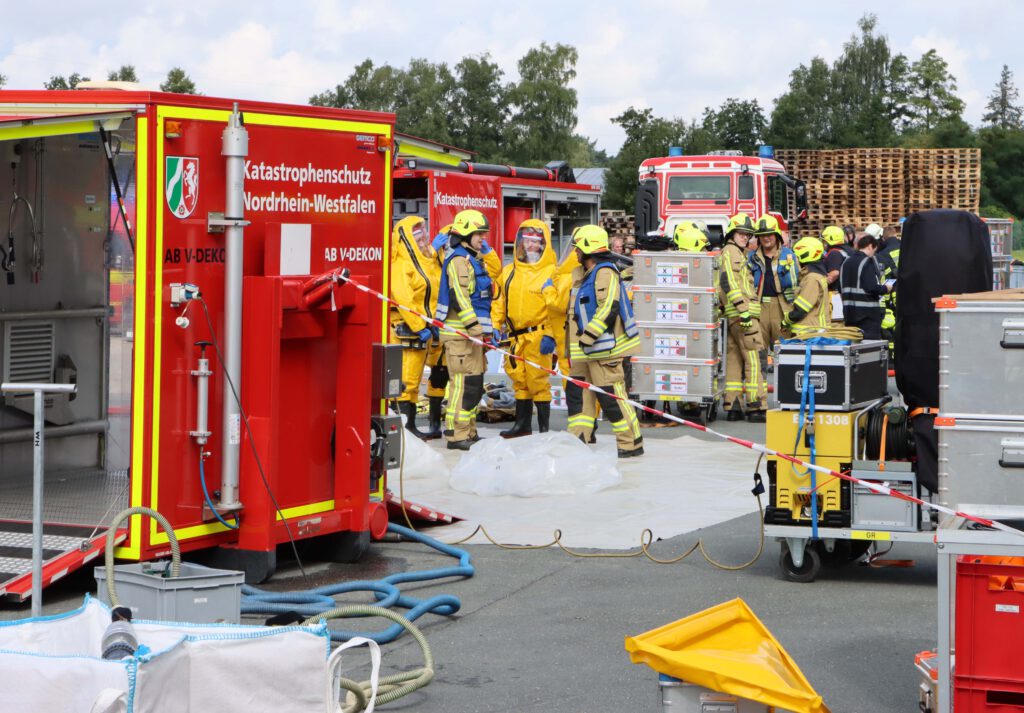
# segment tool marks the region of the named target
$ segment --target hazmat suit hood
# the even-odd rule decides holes
[[[400,220],[393,228],[391,238],[391,258],[393,262],[400,257],[408,259],[414,256],[417,262],[422,262],[433,258],[435,254],[429,243],[425,249],[420,249],[413,235],[413,230],[417,224],[421,224],[423,232],[427,232],[426,224],[422,217],[416,216],[409,216]]]
[[[522,222],[517,230],[514,258],[517,269],[532,270],[556,266],[557,258],[551,246],[551,234],[548,225],[539,219],[529,219]],[[539,260],[535,262],[528,262],[520,244],[520,233],[525,227],[542,231],[544,244]]]

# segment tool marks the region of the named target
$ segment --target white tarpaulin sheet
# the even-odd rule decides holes
[[[444,456],[446,467],[427,472],[417,467],[415,477],[405,478],[404,492],[405,498],[465,519],[453,525],[429,529],[431,536],[450,543],[469,535],[481,523],[497,541],[513,544],[544,544],[550,542],[555,529],[562,530],[562,543],[570,547],[625,549],[638,547],[643,528],[651,528],[655,538],[666,538],[723,522],[756,510],[756,502],[750,492],[757,454],[731,443],[707,441],[685,434],[685,429],[675,429],[681,434],[674,438],[645,438],[643,457],[616,461],[622,483],[592,494],[527,497],[505,496],[489,497],[455,491],[449,484],[450,473],[464,453],[444,450],[444,441],[433,441],[430,446]],[[615,445],[609,432],[599,433],[599,443],[591,447],[615,460]],[[480,434],[488,439],[496,438],[501,427],[480,425]],[[398,493],[397,471],[389,474],[389,488]],[[486,539],[479,535],[470,542],[486,544]]]

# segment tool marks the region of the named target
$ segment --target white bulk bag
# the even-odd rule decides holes
[[[325,684],[333,679],[329,671],[330,637],[325,622],[316,626],[269,627],[226,624],[183,624],[147,621],[131,622],[140,646],[136,656],[116,661],[102,659],[101,642],[111,619],[109,606],[87,596],[82,608],[63,614],[0,623],[0,713],[123,713],[196,713],[214,710],[321,713],[337,710],[338,691]],[[372,644],[375,673],[379,658],[376,644]]]

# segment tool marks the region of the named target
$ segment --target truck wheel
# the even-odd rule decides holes
[[[780,552],[779,565],[786,580],[791,582],[808,583],[813,582],[821,568],[821,560],[816,546],[805,547],[802,565],[798,569],[794,564],[788,546],[783,545]]]

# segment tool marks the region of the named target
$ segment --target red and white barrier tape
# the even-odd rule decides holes
[[[348,277],[347,271],[340,268],[330,273],[332,281],[344,282],[369,295],[398,309],[418,317],[434,327],[445,328],[474,343],[562,379],[584,389],[606,395],[616,400],[628,403],[640,410],[741,446],[756,452],[786,460],[793,464],[826,475],[861,485],[876,493],[890,496],[928,508],[944,514],[963,518],[981,525],[1017,535],[1024,535],[1024,531],[1006,525],[997,521],[979,517],[911,496],[878,483],[857,478],[851,475],[806,462],[794,456],[779,452],[764,445],[718,432],[706,426],[681,418],[607,391],[590,383],[558,372],[500,348],[489,342],[452,328],[441,321],[419,313],[399,303],[383,294]]]

